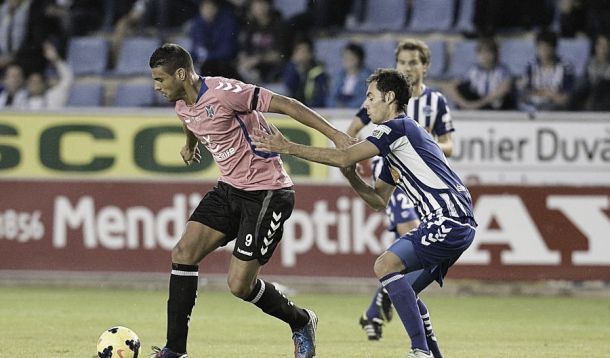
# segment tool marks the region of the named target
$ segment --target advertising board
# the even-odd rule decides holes
[[[27,181],[0,181],[0,270],[166,272],[170,258],[169,252],[180,236],[190,213],[204,194],[215,183],[106,181],[69,182]],[[476,218],[479,224],[475,241],[451,272],[451,277],[502,280],[568,279],[573,280],[610,280],[610,190],[606,187],[485,187],[472,187]],[[271,261],[262,271],[268,274],[303,276],[373,277],[372,266],[377,255],[381,253],[394,238],[385,231],[385,215],[381,212],[371,212],[346,184],[338,185],[296,184],[297,197],[295,210],[285,226],[284,236]],[[231,252],[230,246],[211,255],[200,265],[203,273],[225,273]]]

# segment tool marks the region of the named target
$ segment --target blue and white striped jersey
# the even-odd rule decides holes
[[[462,83],[467,83],[471,91],[477,94],[482,98],[497,90],[506,80],[511,80],[512,76],[508,67],[504,63],[499,63],[491,70],[485,68],[479,64],[475,64],[471,66],[462,78]],[[498,108],[499,106],[494,106],[494,108]]]
[[[469,192],[458,176],[449,166],[440,148],[429,133],[416,122],[405,116],[400,116],[375,127],[374,131],[367,139],[378,148],[385,164],[378,178],[390,184],[401,188],[413,202],[421,221],[425,222],[443,217],[452,218],[463,220],[468,218],[474,220],[472,200]]]
[[[436,138],[447,133],[455,131],[452,121],[449,108],[445,97],[438,91],[425,86],[422,94],[418,97],[410,97],[406,111],[408,116],[417,122]],[[359,117],[363,124],[367,125],[371,121],[363,106],[356,115]]]

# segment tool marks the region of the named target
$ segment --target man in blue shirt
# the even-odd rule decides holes
[[[411,86],[409,80],[404,74],[392,69],[379,69],[370,77],[365,106],[368,115],[377,126],[371,135],[364,140],[346,148],[317,148],[290,142],[273,126],[269,131],[257,130],[252,139],[258,150],[288,154],[324,164],[340,167],[353,188],[368,205],[377,210],[384,210],[395,187],[401,188],[413,202],[418,212],[421,222],[419,226],[401,237],[388,247],[376,260],[373,270],[386,290],[411,340],[409,358],[434,358],[426,339],[426,333],[418,304],[417,294],[435,280],[441,285],[448,270],[473,241],[477,224],[474,218],[472,200],[470,194],[455,172],[450,168],[441,149],[432,136],[419,124],[405,115],[405,107],[411,96]],[[378,155],[383,156],[384,164],[374,188],[365,182],[355,171],[355,163]]]

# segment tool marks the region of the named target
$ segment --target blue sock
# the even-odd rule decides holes
[[[443,358],[435,335],[433,331],[429,313],[424,303],[421,299],[417,298],[417,302],[421,316],[424,325],[426,336],[426,340],[431,352],[435,358]]]
[[[429,348],[426,341],[426,336],[415,293],[406,277],[397,272],[389,274],[380,279],[381,283],[387,291],[392,302],[411,340],[412,348],[428,352]]]
[[[382,287],[378,288],[374,295],[371,303],[366,312],[366,316],[368,320],[372,320],[374,318],[381,318],[379,310],[380,304],[379,306],[378,302],[380,298]]]

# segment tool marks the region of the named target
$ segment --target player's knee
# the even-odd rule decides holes
[[[390,252],[386,251],[376,259],[374,266],[374,271],[377,278],[381,279],[389,274],[401,271],[403,267],[402,263],[397,256]]]
[[[171,255],[173,263],[178,263],[190,265],[194,265],[198,264],[197,259],[193,253],[193,250],[188,250],[181,241],[176,244],[172,250]]]
[[[388,274],[387,270],[387,266],[384,261],[382,256],[381,258],[381,256],[376,259],[376,260],[373,267],[376,277],[380,279]]]
[[[227,281],[231,293],[235,296],[242,299],[247,299],[250,295],[252,291],[253,287],[245,281],[238,279],[233,279],[229,278]]]

